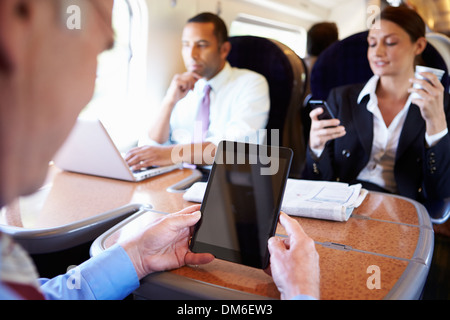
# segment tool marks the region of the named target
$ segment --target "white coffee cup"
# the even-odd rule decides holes
[[[440,81],[445,73],[445,71],[440,69],[432,68],[424,66],[417,65],[415,69],[415,76],[417,79],[428,80],[419,73],[426,72],[432,73],[437,76],[438,80]],[[413,100],[414,99],[421,99],[421,98],[420,94],[414,92],[411,96]],[[419,89],[423,88],[418,84],[414,83],[413,87]]]

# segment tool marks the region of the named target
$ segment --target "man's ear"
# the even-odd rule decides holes
[[[32,2],[28,0],[2,0],[0,3],[0,70],[8,72],[12,70],[17,62],[18,56],[21,51],[21,44],[23,44],[25,32],[24,28],[30,16]]]
[[[231,50],[231,44],[228,40],[221,45],[220,51],[223,58],[226,59],[228,56]]]
[[[29,18],[30,14],[30,10],[29,1],[27,1],[21,0],[23,1],[18,1],[15,6],[15,10],[17,17],[25,19]]]
[[[1,36],[0,37],[0,72],[3,72],[10,73],[13,67],[6,50],[4,47],[4,45]]]

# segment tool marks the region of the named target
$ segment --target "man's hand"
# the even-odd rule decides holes
[[[201,76],[194,72],[187,72],[175,75],[167,91],[164,101],[169,104],[173,107],[178,101],[182,99],[187,95],[189,91],[193,90],[195,84],[198,80],[202,78]]]
[[[134,171],[153,166],[162,166],[174,164],[176,159],[172,159],[172,152],[173,146],[143,146],[141,147],[133,148],[125,155],[125,160],[132,170]]]
[[[194,265],[205,264],[214,260],[214,256],[208,253],[192,253],[189,249],[189,242],[193,227],[199,220],[201,216],[200,210],[200,205],[195,205],[187,208],[177,213],[171,214],[146,226],[140,226],[140,230],[129,239],[123,240],[119,243],[125,250],[129,256],[133,264],[140,279],[149,274],[154,272],[168,270],[177,268],[190,264]]]
[[[213,164],[217,146],[209,142],[203,142],[203,143],[179,145],[161,146],[144,146],[135,148],[131,150],[126,154],[125,159],[127,163],[133,171],[153,166],[162,166],[185,162],[200,165],[211,165]]]
[[[288,238],[284,239],[277,237],[273,237],[269,239],[270,267],[268,271],[272,276],[275,283],[281,295],[281,299],[290,299],[300,294],[309,296],[320,299],[320,279],[319,256],[315,248],[314,241],[306,235],[299,223],[284,213],[281,213],[279,222],[286,230]]]

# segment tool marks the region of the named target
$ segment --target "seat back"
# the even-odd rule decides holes
[[[367,42],[368,30],[360,33],[355,34],[333,44],[322,53],[315,64],[311,74],[311,86],[312,98],[326,100],[331,89],[339,86],[356,83],[364,83],[373,75],[367,57],[368,44]],[[448,69],[445,62],[439,53],[432,44],[428,43],[422,55],[424,61],[427,66],[447,71],[443,78],[442,82],[447,91],[449,87]]]
[[[427,33],[426,37],[428,41],[439,53],[442,57],[445,62],[448,71],[450,72],[450,38],[447,36],[443,34],[437,33]],[[450,75],[448,74],[447,73],[448,79],[449,88],[448,92],[450,93]]]
[[[303,134],[301,114],[301,106],[306,88],[306,70],[302,60],[291,49],[277,41],[265,38],[253,36],[237,36],[229,38],[233,47],[227,59],[233,67],[243,68],[251,70],[261,74],[267,79],[270,93],[270,109],[267,127],[267,144],[276,144],[292,148],[294,152],[293,166],[291,170],[292,176],[296,171],[300,172],[304,164],[305,154],[306,149]],[[272,141],[271,129],[278,129],[279,141]]]

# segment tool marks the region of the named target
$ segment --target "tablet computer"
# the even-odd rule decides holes
[[[190,247],[193,252],[207,252],[212,254],[217,258],[257,268],[265,269],[269,262],[268,241],[275,233],[284,192],[289,172],[293,154],[292,150],[287,148],[226,141],[222,141],[218,147],[201,207],[202,217],[195,227]]]

